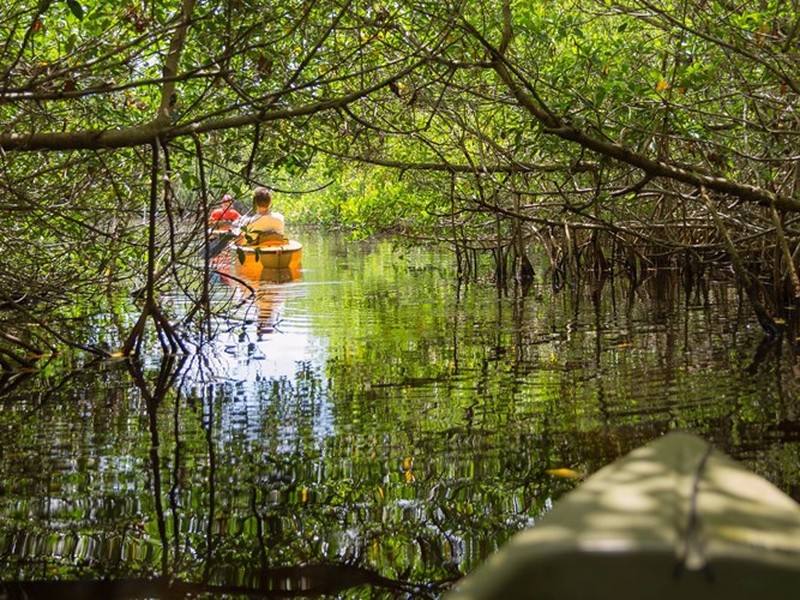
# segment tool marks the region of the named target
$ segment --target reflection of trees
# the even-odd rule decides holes
[[[342,513],[326,511],[322,499],[336,504],[333,487],[341,485],[337,481],[325,479],[315,488],[311,483],[315,473],[309,468],[306,441],[298,437],[292,451],[271,451],[264,447],[259,450],[248,436],[228,438],[221,464],[217,456],[220,442],[219,413],[213,404],[220,397],[204,396],[201,413],[203,435],[190,438],[179,408],[184,405],[180,391],[188,383],[180,378],[184,360],[164,359],[151,385],[141,366],[130,362],[129,371],[146,404],[150,444],[148,453],[153,502],[153,518],[161,546],[161,578],[154,581],[127,579],[118,582],[123,590],[169,590],[173,593],[236,593],[253,590],[266,596],[277,595],[269,590],[292,588],[310,593],[332,593],[348,587],[363,585],[423,594],[426,586],[411,584],[379,574],[365,558],[361,534],[353,540],[358,548],[339,555],[345,562],[320,552],[319,540],[333,541],[341,534],[341,528],[352,528],[353,522],[339,520]],[[295,406],[296,428],[303,429],[302,420],[314,417],[300,401]],[[321,390],[321,385],[307,382],[313,374],[301,368],[299,384],[308,390]],[[290,402],[297,389],[290,383],[276,403]],[[280,424],[273,414],[271,431],[262,428],[263,435],[274,439]],[[188,460],[203,468],[202,473],[188,472]],[[205,442],[205,459],[198,463],[201,439]],[[99,585],[80,589],[107,592],[110,588]],[[216,494],[220,482],[226,482],[222,494]],[[170,419],[164,412],[173,401]],[[205,489],[198,504],[197,489]],[[361,526],[369,529],[371,521],[364,521]],[[172,443],[171,461],[166,452]],[[202,572],[201,582],[193,574]],[[300,562],[312,564],[290,566]]]
[[[68,494],[85,496],[80,512],[58,514],[78,542],[53,552],[52,538],[62,534],[52,514],[35,530],[24,530],[40,562],[17,570],[23,578],[38,576],[45,564],[60,577],[107,576],[124,588],[177,594],[275,590],[287,586],[324,588],[330,574],[339,585],[369,585],[419,595],[434,595],[464,570],[469,570],[574,483],[545,477],[548,467],[579,466],[588,472],[674,425],[670,407],[622,396],[631,368],[659,368],[680,343],[668,337],[687,325],[659,321],[649,330],[629,331],[648,353],[629,345],[612,321],[636,321],[630,305],[596,302],[594,311],[572,312],[581,295],[492,297],[480,305],[468,289],[455,312],[412,302],[412,318],[397,307],[406,301],[375,288],[369,292],[385,313],[367,316],[376,338],[368,338],[356,318],[342,311],[343,324],[359,342],[333,351],[324,373],[304,362],[290,378],[262,375],[248,386],[220,379],[203,356],[166,360],[156,367],[131,363],[129,377],[102,375],[102,385],[86,386],[100,371],[80,373],[43,395],[38,411],[62,408],[87,437],[81,460],[90,461],[99,446],[119,479],[61,489],[77,474],[61,474],[48,465],[33,494],[42,505],[61,503]],[[682,423],[724,434],[735,424],[739,435],[756,439],[765,419],[749,421],[723,403],[681,409]],[[710,386],[685,357],[685,365],[670,364],[676,386]],[[324,403],[334,411],[333,435],[319,435],[321,407]],[[74,429],[52,436],[53,446],[74,443]],[[29,430],[45,428],[42,413],[36,413]],[[715,341],[695,334],[689,341],[700,346]],[[83,589],[111,595],[98,583]],[[83,570],[70,566],[83,560]]]
[[[127,362],[132,379],[145,400],[151,441],[149,454],[152,477],[152,487],[157,527],[161,545],[161,561],[162,575],[167,577],[169,569],[169,549],[163,503],[159,432],[157,415],[159,407],[172,387],[180,367],[180,363],[175,361],[174,357],[168,356],[163,359],[155,383],[151,388],[145,378],[139,364],[131,360]],[[179,458],[176,453],[176,467]],[[177,512],[173,510],[173,515],[177,516]],[[176,452],[180,445],[176,444]],[[177,555],[177,539],[176,541],[176,557]]]

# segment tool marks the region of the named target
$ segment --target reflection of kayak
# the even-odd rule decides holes
[[[276,283],[286,283],[299,280],[301,276],[299,265],[285,268],[266,268],[258,262],[253,261],[242,264],[238,262],[238,258],[233,258],[233,271],[235,275],[254,284],[261,282]]]
[[[800,506],[771,484],[720,453],[698,437],[674,433],[641,448],[600,471],[556,503],[554,508],[533,528],[519,534],[474,573],[458,583],[448,599],[617,599],[691,599],[796,598],[800,592]]]

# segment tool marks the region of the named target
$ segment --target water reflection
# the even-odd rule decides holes
[[[791,493],[798,489],[795,353],[790,343],[762,348],[763,359],[754,360],[760,339],[729,289],[719,282],[688,298],[648,280],[634,289],[624,282],[554,293],[546,279],[535,283],[527,295],[499,292],[490,286],[457,286],[447,257],[428,250],[398,251],[388,242],[362,247],[337,238],[307,239],[300,277],[290,281],[248,280],[219,268],[215,292],[220,307],[228,307],[218,322],[218,335],[205,353],[180,360],[107,363],[76,370],[66,361],[6,387],[0,411],[0,515],[0,569],[3,581],[110,578],[128,586],[156,586],[147,594],[162,595],[169,580],[176,595],[246,588],[267,595],[281,588],[324,585],[323,570],[341,585],[367,585],[379,595],[436,596],[521,528],[531,524],[576,482],[547,475],[548,470],[566,468],[588,473],[666,431],[678,428],[699,432]]]
[[[232,249],[219,254],[213,261],[213,270],[219,281],[233,289],[234,295],[240,299],[242,303],[248,303],[257,311],[258,334],[272,333],[279,319],[280,310],[285,301],[286,291],[285,284],[299,281],[302,276],[301,252],[293,253],[286,267],[266,267],[250,255],[245,256],[244,260]]]

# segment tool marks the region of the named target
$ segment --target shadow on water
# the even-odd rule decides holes
[[[797,496],[799,448],[795,349],[789,342],[760,347],[734,292],[717,282],[689,299],[654,280],[633,288],[614,281],[588,291],[566,287],[558,294],[544,281],[532,284],[527,294],[504,293],[489,286],[457,286],[447,257],[430,250],[398,252],[388,243],[360,246],[338,239],[305,239],[301,277],[285,283],[218,281],[213,291],[220,300],[234,299],[217,324],[218,334],[203,353],[180,358],[100,363],[79,369],[64,356],[35,374],[3,374],[0,402],[0,575],[8,594],[75,596],[357,596],[367,589],[375,597],[435,597],[486,558],[516,532],[536,522],[576,482],[547,475],[559,467],[589,473],[673,428],[698,433]]]
[[[401,595],[421,598],[433,597],[433,593],[419,586],[383,577],[376,572],[354,566],[332,565],[304,565],[293,567],[266,569],[259,573],[257,586],[222,585],[179,581],[171,577],[134,578],[92,581],[19,581],[0,584],[6,598],[32,600],[58,598],[62,600],[144,598],[192,598],[198,595],[233,597],[266,598],[303,598],[333,595],[349,589],[368,587],[376,591],[383,590]]]

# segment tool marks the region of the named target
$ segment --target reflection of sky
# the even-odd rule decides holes
[[[318,442],[333,434],[333,418],[324,373],[328,350],[328,339],[314,334],[309,306],[309,284],[301,281],[281,284],[261,283],[255,297],[243,288],[232,289],[234,304],[217,324],[219,328],[215,338],[203,352],[205,358],[203,372],[198,369],[186,374],[195,383],[213,384],[218,395],[222,389],[222,397],[217,409],[221,411],[219,426],[221,431],[253,442],[262,439],[265,427],[278,432],[282,445],[291,445],[296,438],[298,426],[311,427],[311,434]],[[216,290],[219,303],[222,307],[232,291],[222,286]],[[277,416],[279,423],[270,423]]]

